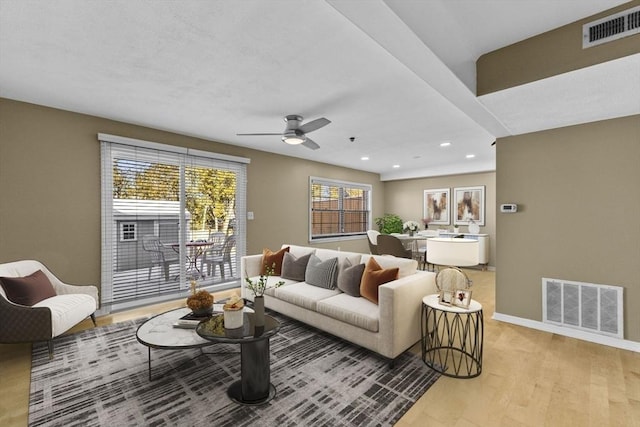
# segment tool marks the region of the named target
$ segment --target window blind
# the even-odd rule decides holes
[[[101,294],[102,306],[110,309],[175,298],[189,290],[189,282],[193,279],[213,291],[239,285],[239,262],[246,249],[246,159],[194,150],[103,134],[99,134],[102,164],[102,285]],[[233,244],[226,259],[221,263],[223,245],[226,240]],[[125,232],[128,238],[122,239]]]

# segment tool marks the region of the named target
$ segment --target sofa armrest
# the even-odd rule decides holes
[[[30,307],[12,303],[0,295],[0,343],[14,343],[51,340],[52,336],[52,325],[51,312],[48,308],[42,307]]]
[[[380,311],[379,328],[382,349],[381,353],[394,358],[420,340],[421,328],[420,328],[422,301],[423,297],[437,292],[435,281],[435,273],[419,271],[412,275],[407,276],[385,284],[379,287],[379,307]]]

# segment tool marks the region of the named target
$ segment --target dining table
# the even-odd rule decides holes
[[[189,241],[184,243],[187,250],[186,256],[188,263],[186,273],[188,277],[199,278],[204,278],[205,276],[200,270],[197,265],[198,260],[210,246],[214,245],[214,242],[210,242],[205,240],[198,240],[194,241]],[[164,245],[171,247],[175,252],[179,254],[181,245],[179,242],[175,242]]]

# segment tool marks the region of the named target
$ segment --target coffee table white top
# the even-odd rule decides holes
[[[190,348],[206,346],[213,344],[212,341],[202,338],[195,332],[195,328],[177,328],[173,326],[181,317],[191,312],[191,309],[185,307],[166,312],[151,318],[142,324],[137,330],[136,335],[139,342],[146,346],[154,348]],[[214,304],[214,312],[222,312],[222,304]],[[245,306],[244,311],[252,312],[253,311]]]

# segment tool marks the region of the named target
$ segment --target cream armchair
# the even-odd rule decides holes
[[[53,354],[53,338],[62,334],[90,315],[96,326],[94,314],[98,306],[98,289],[94,286],[80,286],[65,284],[54,275],[40,262],[31,259],[0,264],[0,314],[0,343],[9,343],[47,341],[51,358]],[[29,305],[28,300],[38,301]]]

